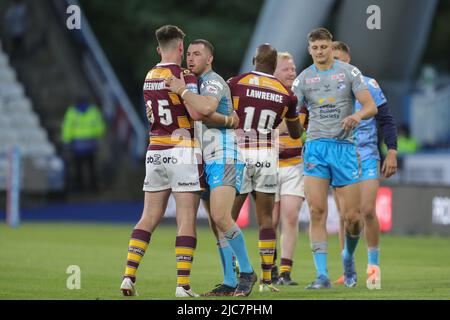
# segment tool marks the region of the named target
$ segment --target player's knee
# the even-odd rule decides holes
[[[345,219],[345,223],[347,232],[352,233],[350,234],[355,234],[359,232],[360,232],[361,226],[361,219],[360,215],[356,213],[357,214],[349,214]]]
[[[298,225],[298,214],[296,213],[291,213],[286,215],[283,220],[284,224],[289,227],[297,227]]]
[[[258,220],[260,227],[265,229],[266,228],[273,228],[273,221],[271,216],[269,215],[260,215],[258,218]]]
[[[212,212],[211,217],[214,223],[214,224],[218,230],[222,231],[226,228],[227,218],[225,212],[221,212],[220,210],[219,212],[215,211],[217,212]]]
[[[361,212],[364,218],[364,220],[368,221],[372,221],[376,219],[376,210],[374,205],[364,205],[361,210]]]
[[[320,221],[325,220],[326,212],[325,207],[317,206],[312,205],[311,207],[310,205],[310,210],[311,220],[318,221]]]

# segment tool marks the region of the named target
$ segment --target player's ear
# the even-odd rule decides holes
[[[184,48],[183,41],[180,41],[178,47],[179,52],[182,54],[184,53]]]
[[[161,50],[159,46],[158,45],[157,50],[158,55],[161,55]]]
[[[214,60],[214,56],[212,55],[210,55],[208,59],[208,64],[212,64],[213,60]]]
[[[252,60],[252,65],[255,66],[255,60],[256,60],[254,56]]]

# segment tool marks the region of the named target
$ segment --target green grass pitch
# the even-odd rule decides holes
[[[55,223],[27,223],[14,230],[4,224],[0,224],[0,299],[174,299],[176,276],[174,249],[176,227],[161,225],[152,236],[151,243],[137,274],[137,287],[140,297],[122,297],[119,289],[127,251],[127,245],[133,225],[118,225]],[[368,290],[365,285],[365,270],[367,258],[365,241],[361,241],[358,247],[356,257],[359,282],[357,287],[348,289],[335,285],[331,290],[309,291],[303,288],[314,279],[314,269],[307,234],[301,232],[294,260],[293,279],[299,281],[299,286],[285,287],[279,286],[281,293],[259,293],[256,285],[249,299],[450,299],[450,237],[404,237],[384,235],[381,241],[382,290]],[[191,284],[195,291],[201,293],[210,289],[223,278],[214,238],[207,227],[198,227],[198,244],[194,259]],[[341,273],[340,255],[336,235],[329,238],[329,271],[333,281]],[[243,230],[253,265],[260,274],[260,264],[257,247],[257,230]],[[69,276],[66,272],[68,265],[78,265],[81,270],[81,289],[67,290],[66,281]]]

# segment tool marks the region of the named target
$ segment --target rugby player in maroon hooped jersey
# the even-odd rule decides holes
[[[255,67],[254,71],[237,76],[228,81],[232,94],[234,107],[240,119],[240,123],[237,132],[238,139],[246,164],[240,194],[236,199],[233,208],[233,218],[237,219],[241,208],[248,194],[252,192],[256,205],[256,213],[260,231],[258,245],[261,259],[262,275],[259,288],[260,292],[275,292],[280,291],[272,285],[271,272],[276,242],[276,235],[272,223],[272,213],[277,185],[277,174],[278,150],[273,146],[272,135],[275,128],[285,119],[289,135],[294,139],[300,139],[302,128],[298,120],[297,105],[297,99],[291,90],[285,86],[273,76],[277,62],[277,50],[268,44],[258,46],[253,62]]]
[[[168,86],[172,92],[179,92],[187,105],[196,108],[203,108],[210,112],[215,111],[225,118],[225,124],[211,126],[210,121],[204,121],[198,126],[203,155],[205,174],[209,191],[203,195],[211,224],[218,230],[214,229],[220,254],[226,251],[234,253],[241,268],[238,282],[234,274],[232,281],[225,281],[220,287],[220,294],[226,296],[249,296],[256,281],[256,275],[249,260],[244,238],[240,229],[232,218],[231,213],[234,200],[240,188],[244,165],[238,149],[235,132],[226,128],[235,121],[231,118],[234,111],[229,87],[222,77],[213,71],[212,64],[214,57],[214,47],[210,42],[204,39],[198,39],[191,42],[187,51],[187,61],[189,69],[199,77],[199,95],[187,91],[183,78],[171,78],[166,81]]]
[[[176,297],[196,297],[190,286],[190,275],[196,243],[196,216],[200,199],[200,191],[204,189],[203,170],[200,145],[194,135],[193,121],[199,117],[199,113],[186,106],[180,96],[169,91],[166,87],[165,80],[172,77],[179,77],[183,72],[187,90],[198,92],[197,78],[188,71],[183,71],[180,66],[183,58],[184,46],[183,41],[185,34],[179,27],[167,25],[156,30],[156,36],[158,43],[157,51],[161,56],[161,62],[149,71],[146,77],[144,85],[144,96],[147,107],[147,112],[152,122],[150,130],[150,141],[146,157],[146,173],[143,189],[145,193],[143,214],[133,230],[129,244],[126,266],[121,287],[123,295],[132,296],[137,294],[135,286],[136,274],[139,264],[149,245],[151,236],[165,212],[169,196],[173,193],[176,203],[177,229],[176,245],[177,278]],[[180,134],[175,134],[181,131],[185,134],[179,140]],[[181,153],[182,157],[173,156]],[[205,111],[199,108],[200,113]]]

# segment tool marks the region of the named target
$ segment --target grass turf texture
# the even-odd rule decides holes
[[[0,299],[174,299],[176,272],[174,252],[175,227],[162,225],[153,234],[150,246],[137,273],[137,286],[139,297],[122,297],[119,288],[124,267],[131,225],[45,224],[24,224],[17,229],[12,229],[4,224],[0,224]],[[382,290],[369,290],[365,287],[367,254],[365,241],[361,241],[357,247],[356,259],[359,282],[357,287],[349,289],[334,285],[331,290],[310,291],[303,288],[314,279],[315,273],[307,235],[301,232],[295,256],[292,277],[300,286],[279,286],[281,293],[259,293],[257,284],[249,299],[450,299],[450,238],[382,236],[381,243]],[[199,293],[206,292],[223,279],[215,241],[209,229],[201,226],[198,230],[198,244],[195,254],[191,280],[192,289]],[[329,242],[328,270],[333,281],[342,271],[337,236],[330,236]],[[260,275],[260,262],[257,246],[258,231],[252,229],[244,231],[252,263],[256,271]],[[66,272],[68,265],[78,265],[81,269],[81,290],[70,290],[66,288],[66,281],[69,276]]]

